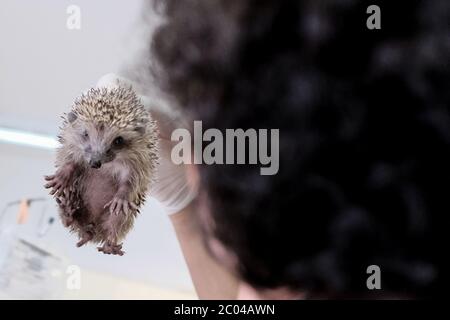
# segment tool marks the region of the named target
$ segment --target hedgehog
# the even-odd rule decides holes
[[[45,177],[46,183],[45,188],[51,188],[50,194],[54,196],[59,208],[59,212],[63,225],[78,235],[79,241],[76,245],[80,247],[90,242],[100,245],[96,248],[105,254],[124,255],[121,242],[131,229],[142,205],[145,201],[146,193],[154,179],[158,160],[158,131],[156,122],[144,107],[140,99],[131,87],[119,86],[114,88],[104,87],[91,89],[76,99],[70,111],[62,116],[63,121],[58,138],[60,145],[56,153],[56,173]]]

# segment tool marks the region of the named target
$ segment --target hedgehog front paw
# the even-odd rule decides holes
[[[67,165],[57,170],[58,171],[53,175],[43,177],[49,182],[43,187],[47,188],[52,188],[50,195],[60,196],[68,187],[70,183],[71,177],[74,169],[72,165]]]
[[[111,214],[119,215],[119,213],[122,213],[127,215],[129,214],[134,210],[138,210],[138,208],[134,203],[122,198],[116,196],[104,206],[105,210],[108,206]]]

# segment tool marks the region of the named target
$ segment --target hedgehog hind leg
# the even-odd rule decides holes
[[[95,233],[95,228],[94,224],[91,223],[84,226],[80,227],[78,231],[80,240],[76,245],[78,247],[80,247],[86,244],[92,240],[94,239]]]
[[[65,227],[70,227],[72,231],[77,232],[80,239],[76,245],[77,247],[81,247],[90,241],[95,237],[95,225],[84,219],[87,216],[78,192],[77,193],[77,188],[75,183],[73,186],[65,190],[61,195],[57,196],[56,200],[59,206],[61,219]]]
[[[103,252],[105,254],[120,255],[120,256],[124,255],[124,251],[122,251],[122,244],[117,244],[117,242],[116,241],[112,241],[106,240],[108,241],[104,242],[102,246],[97,248],[99,252]]]
[[[128,224],[130,217],[122,213],[118,215],[112,214],[109,213],[108,209],[105,209],[105,214],[99,226],[101,231],[99,233],[102,237],[102,246],[98,247],[98,251],[105,254],[120,255],[120,256],[124,255],[124,251],[122,251],[122,243],[118,243],[123,237],[126,232]]]

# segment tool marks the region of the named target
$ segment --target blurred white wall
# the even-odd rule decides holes
[[[142,1],[108,0],[79,0],[75,1],[55,0],[2,0],[0,10],[0,126],[56,136],[62,112],[67,111],[75,97],[83,90],[93,85],[102,74],[119,71],[126,64],[132,64],[138,41],[150,41],[140,31]],[[120,298],[122,291],[123,297],[141,297],[156,298],[159,287],[162,297],[168,297],[172,291],[174,297],[194,296],[191,282],[183,259],[168,219],[155,201],[149,200],[124,244],[126,254],[122,257],[109,256],[98,253],[94,247],[75,248],[76,238],[68,233],[57,220],[46,236],[39,240],[80,267],[89,275],[90,288],[96,288],[95,292],[86,289],[84,294],[70,293],[70,297],[90,297],[103,298]],[[44,209],[46,216],[56,215],[56,206],[43,187],[43,175],[53,173],[54,152],[0,143],[0,211],[8,202],[26,197],[47,197],[46,204],[37,203],[31,207],[29,224],[19,227],[19,232],[35,238],[40,215]],[[66,28],[67,7],[72,4],[81,7],[81,30],[70,30]],[[13,216],[18,207],[8,210],[7,215]],[[115,281],[123,289],[118,290]],[[130,284],[127,292],[126,283]]]

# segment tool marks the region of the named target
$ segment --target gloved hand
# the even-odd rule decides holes
[[[159,143],[160,153],[160,159],[156,174],[156,178],[150,189],[150,195],[158,200],[163,206],[169,215],[179,212],[183,209],[196,197],[198,188],[198,180],[188,173],[186,164],[175,165],[171,159],[171,155],[172,147],[178,142],[171,142],[171,135],[174,129],[181,128],[188,128],[180,112],[173,108],[162,102],[147,96],[141,95],[137,91],[138,85],[129,80],[114,74],[107,74],[98,81],[97,87],[107,87],[112,88],[120,85],[131,86],[136,92],[140,98],[143,104],[150,112],[152,116],[156,121],[158,126],[160,139]]]

